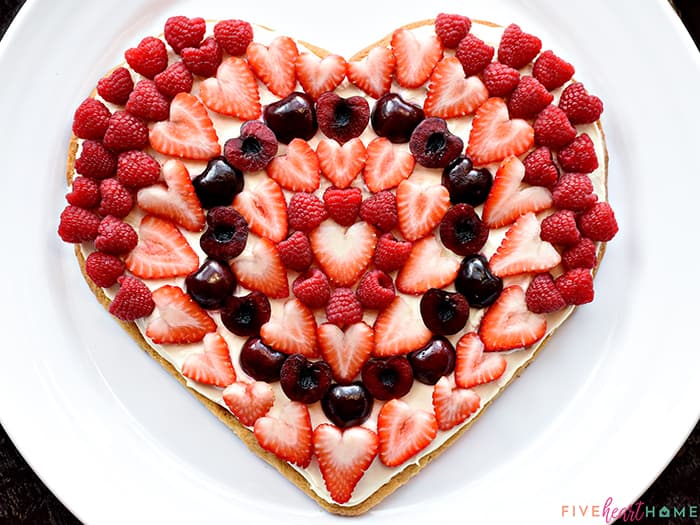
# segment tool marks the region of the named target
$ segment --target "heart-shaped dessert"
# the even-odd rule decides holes
[[[465,431],[532,359],[575,307],[593,300],[593,273],[618,226],[606,196],[607,154],[600,120],[603,103],[572,78],[575,69],[513,23],[505,28],[457,15],[441,14],[435,19],[405,26],[348,60],[265,28],[237,20],[167,19],[163,39],[149,36],[125,52],[126,65],[108,73],[75,112],[68,167],[69,192],[57,233],[75,246],[78,261],[93,292],[141,346],[179,380],[252,449],[330,512],[353,515],[365,512],[414,475]]]

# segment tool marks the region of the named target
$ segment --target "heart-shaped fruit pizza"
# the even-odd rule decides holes
[[[600,120],[603,104],[573,78],[574,67],[514,24],[504,27],[442,13],[435,19],[402,27],[349,60],[238,19],[213,22],[176,16],[167,20],[162,37],[147,37],[125,52],[126,63],[107,74],[75,112],[67,175],[71,187],[58,229],[61,239],[76,244],[77,259],[93,292],[141,346],[177,378],[251,448],[329,511],[351,515],[366,511],[415,474],[468,427],[523,368],[578,305],[593,301],[592,277],[617,226],[606,191],[607,154]]]

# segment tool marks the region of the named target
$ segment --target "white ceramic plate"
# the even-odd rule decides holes
[[[265,24],[348,56],[404,23],[456,10],[504,24],[515,21],[576,65],[578,77],[606,102],[604,121],[610,146],[610,195],[621,226],[596,279],[596,302],[578,310],[530,367],[459,442],[412,481],[356,522],[395,519],[418,524],[457,514],[462,522],[561,523],[562,505],[601,505],[610,496],[620,508],[634,501],[666,465],[698,419],[700,353],[696,341],[698,283],[696,231],[700,179],[693,158],[698,146],[700,62],[690,39],[664,0],[498,1],[381,3],[374,0],[355,0],[330,9],[323,0],[246,2],[110,0],[99,2],[29,0],[0,46],[3,205],[1,226],[5,248],[2,265],[3,357],[0,369],[0,418],[13,440],[49,487],[87,524],[129,523],[284,522],[289,524],[336,521],[259,459],[131,341],[94,299],[80,275],[70,247],[60,243],[55,231],[65,192],[63,170],[73,110],[106,71],[122,60],[122,52],[146,35],[159,33],[165,18],[175,14],[213,18],[242,18]]]

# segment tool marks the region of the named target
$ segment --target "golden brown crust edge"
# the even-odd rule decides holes
[[[458,440],[515,379],[528,367],[553,335],[548,335],[538,346],[529,360],[525,362],[506,384],[501,387],[493,398],[486,403],[478,414],[437,449],[399,472],[364,501],[354,506],[343,506],[328,502],[317,495],[303,476],[286,462],[260,447],[252,431],[245,427],[230,412],[189,387],[181,374],[166,360],[152,348],[142,335],[135,323],[122,321],[114,318],[139,346],[164,368],[212,413],[235,433],[249,449],[275,468],[324,509],[332,513],[347,516],[355,516],[365,513],[408,481]],[[85,281],[99,302],[108,310],[111,302],[102,289],[94,284],[86,273],[85,260],[79,243],[75,248],[75,254]],[[72,182],[74,165],[78,147],[77,138],[73,135],[70,141],[66,166],[66,180],[69,187]],[[361,60],[373,47],[389,45],[392,33],[354,55],[351,60]],[[607,189],[608,165],[608,153],[602,124],[599,120],[596,124],[603,138],[605,183]],[[330,52],[308,43],[299,41],[305,46],[320,57],[328,56]],[[598,262],[592,272],[595,276],[605,252],[606,243],[601,243],[598,252]],[[405,25],[404,28],[411,29],[433,23],[434,18]],[[474,22],[494,27],[499,25],[489,22],[477,20]]]

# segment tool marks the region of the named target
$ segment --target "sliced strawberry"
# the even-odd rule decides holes
[[[316,323],[313,312],[297,299],[290,299],[284,305],[274,310],[269,321],[261,327],[260,334],[263,341],[277,350],[289,354],[301,354],[307,357],[317,357],[316,344]]]
[[[247,63],[244,59],[236,57],[229,57],[223,61],[217,70],[216,75],[201,82],[199,95],[203,103],[213,111],[238,118],[242,120],[254,120],[260,117],[261,113],[260,99],[257,82]]]
[[[215,129],[204,105],[194,96],[188,93],[179,93],[171,102],[169,119],[155,123],[150,130],[149,137],[150,143],[154,150],[166,155],[196,160],[208,160],[220,154],[221,149]]]
[[[459,271],[461,259],[450,250],[445,249],[435,236],[431,235],[416,242],[413,246],[408,259],[396,278],[396,285],[399,291],[410,294],[419,295],[424,293],[431,288],[443,288],[454,281]]]
[[[371,355],[374,347],[374,330],[363,322],[358,322],[343,329],[331,323],[325,323],[319,326],[317,331],[318,343],[322,357],[330,365],[334,378],[341,383],[349,383],[353,381]]]
[[[349,286],[356,282],[370,262],[374,253],[377,237],[375,230],[365,222],[358,222],[349,227],[344,227],[332,221],[323,221],[309,236],[313,253],[324,272],[332,281],[341,286]]]
[[[166,185],[156,184],[139,190],[137,197],[137,205],[147,213],[167,219],[180,225],[189,231],[198,232],[202,230],[205,224],[205,216],[198,198],[195,192],[190,175],[186,167],[181,161],[174,159],[167,160],[162,168],[163,179]]]
[[[309,412],[305,404],[298,402],[291,402],[283,408],[277,417],[265,416],[258,419],[254,425],[254,434],[262,448],[274,454],[285,461],[295,464],[303,468],[307,467],[312,457],[312,430]]]
[[[286,238],[288,229],[287,207],[284,195],[279,185],[268,177],[251,189],[249,185],[233,199],[233,206],[246,220],[251,232],[276,242],[279,242]]]
[[[442,377],[435,385],[433,390],[432,399],[437,424],[439,429],[444,431],[462,423],[480,408],[480,398],[474,391],[457,387],[453,389],[447,377]]]
[[[415,241],[425,236],[434,229],[442,219],[450,205],[449,191],[442,185],[438,184],[427,186],[408,180],[403,180],[396,190],[399,228],[404,237],[410,241]]]
[[[506,359],[501,355],[497,355],[483,356],[484,346],[478,335],[474,332],[470,332],[461,337],[456,347],[456,355],[455,378],[456,384],[462,388],[468,388],[493,381],[501,377],[505,371],[507,364]]]
[[[395,59],[391,50],[384,47],[373,47],[364,58],[358,61],[349,62],[347,66],[347,77],[351,82],[370,96],[374,98],[379,98],[390,90],[392,82],[392,77],[395,65]]]
[[[182,374],[190,379],[202,383],[222,387],[226,387],[231,384],[236,380],[236,374],[232,364],[228,346],[224,338],[217,332],[205,334],[203,342],[204,348],[204,353],[193,353],[187,356],[182,366]]]
[[[398,466],[422,450],[432,442],[436,435],[438,427],[435,417],[432,413],[412,407],[407,403],[393,398],[381,408],[378,416],[377,425],[379,440],[379,457],[382,463],[389,467]]]
[[[295,66],[298,55],[298,50],[294,40],[286,36],[279,36],[272,41],[268,47],[254,41],[247,47],[247,55],[248,61],[255,75],[263,81],[272,93],[280,97],[285,97],[294,91],[296,84]]]
[[[391,41],[392,51],[396,60],[396,69],[395,73],[396,81],[402,86],[408,88],[415,88],[421,86],[427,81],[436,65],[442,56],[443,51],[441,43],[434,33],[423,36],[419,36],[411,30],[404,28],[400,28],[393,33]]]
[[[363,173],[363,178],[369,189],[374,193],[397,186],[411,175],[415,165],[415,160],[408,150],[397,148],[385,137],[377,137],[367,145],[367,159]]]
[[[319,161],[315,151],[311,148],[307,142],[299,138],[295,138],[288,145],[286,155],[273,158],[266,168],[267,174],[284,188],[296,192],[313,192],[319,187],[320,179]]]
[[[234,415],[239,419],[242,424],[250,427],[261,417],[266,415],[274,403],[274,393],[272,388],[268,383],[261,381],[246,382],[242,381],[238,381],[229,385],[224,391],[222,396],[225,403]]]
[[[374,355],[382,357],[405,354],[424,346],[432,338],[432,333],[426,328],[418,311],[401,297],[397,297],[390,305],[380,312],[374,323],[375,339]]]
[[[330,139],[323,139],[319,142],[316,152],[318,159],[320,168],[324,176],[333,183],[335,187],[342,189],[349,187],[357,176],[362,170],[367,159],[367,151],[362,141],[358,138],[354,138],[341,146],[336,140]]]
[[[534,213],[530,212],[522,216],[510,227],[497,250],[492,256],[489,263],[492,272],[499,277],[535,272],[539,273],[548,271],[558,265],[561,261],[561,257],[558,251],[548,242],[540,239],[540,223]]]
[[[424,105],[424,109],[426,116],[446,118],[462,117],[471,114],[489,98],[488,90],[478,76],[472,76],[465,78],[464,71],[460,62],[456,57],[445,57],[435,68],[431,76]]]
[[[510,119],[507,106],[504,100],[500,98],[490,98],[479,107],[474,117],[467,147],[467,153],[475,165],[483,165],[493,162],[499,162],[510,155],[518,156],[530,149],[534,143],[534,130],[527,121],[520,119]]]
[[[248,246],[244,252],[233,260],[230,264],[239,284],[250,290],[259,291],[271,298],[283,298],[289,296],[289,288],[286,269],[282,263],[279,253],[275,245],[269,240],[265,238],[255,238],[248,236]]]
[[[296,75],[299,82],[307,94],[316,99],[322,94],[326,92],[335,90],[345,78],[347,67],[345,59],[338,55],[332,54],[327,56],[322,59],[311,53],[300,53],[296,60]]]
[[[495,351],[510,350],[528,346],[540,340],[546,332],[547,324],[544,316],[530,312],[527,308],[525,297],[525,293],[520,286],[515,285],[505,288],[495,303],[486,311],[479,328],[479,335],[483,342],[485,351]]]
[[[525,167],[518,157],[510,156],[501,163],[498,169],[488,197],[485,203],[482,215],[483,220],[490,228],[499,228],[510,224],[523,215],[529,212],[539,212],[552,206],[552,193],[547,189],[540,186],[523,186],[522,182],[525,175]]]
[[[324,422],[315,428],[313,435],[313,446],[326,487],[334,501],[338,503],[346,503],[350,498],[355,487],[376,456],[379,443],[378,435],[369,429],[359,426],[343,430]]]
[[[199,258],[177,227],[167,220],[152,216],[144,216],[141,221],[139,228],[139,238],[137,246],[130,252],[125,261],[127,269],[136,276],[146,279],[158,279],[186,275],[199,268]]]
[[[156,306],[156,311],[153,318],[149,321],[146,330],[146,334],[155,344],[186,344],[201,341],[207,333],[216,331],[216,325],[212,318],[187,294],[179,286],[165,285],[153,291],[152,296]]]

